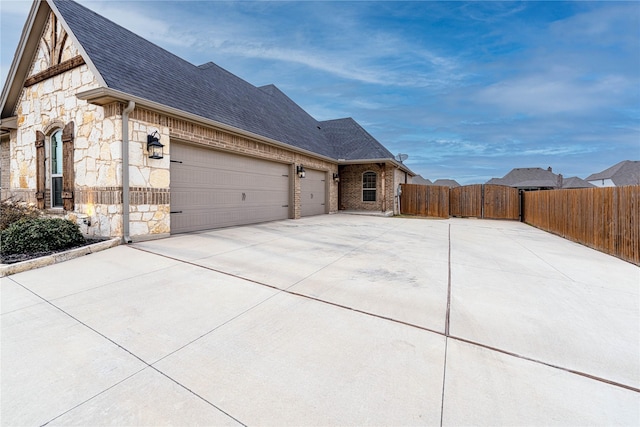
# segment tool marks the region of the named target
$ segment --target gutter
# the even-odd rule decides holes
[[[390,163],[401,170],[413,176],[418,175],[410,169],[405,165],[392,158],[376,158],[374,159],[354,159],[352,160],[338,159],[338,165],[353,165],[358,164],[381,163]]]
[[[405,165],[392,158],[360,159],[354,159],[346,160],[341,158],[337,159],[294,146],[248,131],[191,113],[153,101],[139,97],[130,95],[117,90],[105,87],[100,87],[76,94],[77,98],[96,105],[105,105],[112,102],[136,102],[139,106],[198,123],[207,126],[214,127],[239,135],[260,141],[273,146],[281,148],[340,165],[375,163],[390,163],[413,176],[418,175]]]
[[[142,98],[126,94],[126,93],[113,89],[100,87],[76,94],[76,98],[98,105],[105,105],[109,103],[117,101],[124,102],[131,101],[136,102],[140,106],[198,123],[207,126],[214,127],[239,135],[247,137],[281,148],[333,163],[336,163],[336,159],[291,145],[248,131],[191,113],[172,107]]]
[[[122,119],[122,175],[123,197],[123,243],[127,244],[133,242],[129,236],[130,193],[129,182],[129,114],[134,110],[136,103],[129,99],[127,107],[123,110]]]

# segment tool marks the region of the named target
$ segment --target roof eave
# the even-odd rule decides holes
[[[418,175],[410,169],[405,165],[401,163],[394,159],[388,158],[375,158],[373,159],[338,159],[338,164],[341,165],[370,164],[368,163],[391,163],[396,167],[406,172],[412,176]]]
[[[0,130],[4,132],[8,132],[12,130],[16,130],[17,128],[17,121],[18,117],[16,116],[11,116],[13,117],[8,117],[1,119],[0,120]]]
[[[267,144],[292,151],[312,157],[333,163],[337,163],[336,159],[316,153],[275,140],[255,133],[238,128],[210,119],[172,107],[109,88],[101,87],[76,94],[78,99],[85,100],[92,104],[103,106],[113,102],[124,102],[133,101],[138,105],[148,108],[155,111],[178,117],[207,126],[215,127],[236,134],[258,140]]]
[[[42,0],[35,0],[32,5],[26,21],[4,85],[0,97],[0,117],[5,118],[11,116],[14,111],[19,97],[31,66],[31,59],[34,55],[39,43],[40,33],[35,34],[32,30],[45,25],[48,14],[48,4]],[[28,60],[22,60],[26,56]]]

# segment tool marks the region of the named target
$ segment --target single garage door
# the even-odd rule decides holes
[[[285,219],[289,218],[289,165],[178,143],[173,143],[171,147],[171,233],[179,233]]]
[[[306,169],[305,178],[301,179],[301,216],[306,216],[317,215],[326,213],[325,198],[326,200],[326,173],[322,171]]]

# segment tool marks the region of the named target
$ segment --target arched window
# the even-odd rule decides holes
[[[376,202],[376,185],[377,173],[369,171],[363,174],[362,179],[362,200],[365,202]]]
[[[51,187],[51,208],[63,207],[63,200],[62,196],[63,186],[63,153],[62,130],[60,129],[52,133],[50,139],[50,145]]]

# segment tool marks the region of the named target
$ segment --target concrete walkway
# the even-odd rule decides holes
[[[324,425],[640,425],[640,268],[517,222],[369,217],[338,214],[199,233],[114,248],[58,264],[1,278],[1,425]]]

